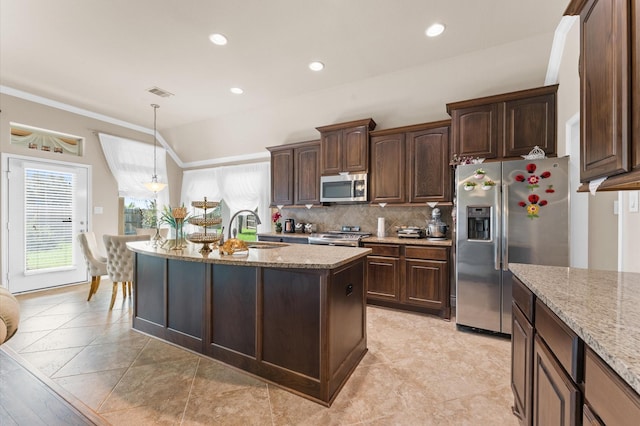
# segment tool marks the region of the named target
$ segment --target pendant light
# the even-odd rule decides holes
[[[160,106],[156,104],[151,104],[154,110],[154,168],[152,178],[150,182],[144,183],[145,187],[149,190],[155,193],[162,191],[166,186],[166,184],[158,182],[156,167],[157,160],[156,157],[156,148],[157,142],[156,144],[157,139],[156,132],[156,117],[157,109]]]

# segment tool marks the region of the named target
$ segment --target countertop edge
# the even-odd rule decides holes
[[[286,257],[293,257],[296,253],[296,248],[301,251],[303,247],[307,250],[327,250],[328,246],[299,245],[295,244],[280,248],[261,250],[255,255],[259,258],[251,258],[251,249],[247,252],[236,255],[219,255],[216,248],[206,257],[198,252],[196,247],[190,247],[184,250],[170,250],[148,246],[148,242],[131,242],[126,244],[130,250],[136,253],[169,259],[188,261],[192,262],[244,266],[275,268],[329,270],[336,269],[366,256],[371,253],[371,249],[361,248],[340,248],[345,255],[334,261],[325,261],[317,259],[305,262],[298,262],[294,260],[276,260],[262,259],[258,257],[282,254]],[[261,255],[260,252],[268,252]]]

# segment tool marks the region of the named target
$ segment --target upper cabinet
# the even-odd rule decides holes
[[[371,118],[366,119],[320,127],[315,128],[321,133],[320,166],[320,171],[321,175],[334,175],[343,172],[368,172],[369,168],[369,132],[375,128],[376,124]]]
[[[639,55],[640,43],[640,0],[574,0],[568,6],[566,14],[580,14],[581,45],[580,52],[581,102],[581,182],[588,182],[597,178],[608,177],[599,190],[640,189],[640,63]]]
[[[548,156],[556,153],[556,95],[558,84],[539,88],[526,90],[447,104],[447,111],[452,117],[451,124],[452,142],[451,153],[461,157],[470,156],[491,159],[516,158],[528,154],[536,145],[544,150]]]
[[[320,175],[319,171],[320,161],[320,141],[315,140],[266,148],[271,152],[271,206],[284,205],[297,205],[320,204]]]
[[[450,120],[375,131],[371,133],[371,154],[370,197],[371,203],[418,203],[451,201],[451,168],[449,164],[449,138]]]

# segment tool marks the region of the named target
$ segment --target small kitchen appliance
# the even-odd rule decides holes
[[[284,232],[287,233],[295,233],[295,220],[293,219],[286,219],[284,225]]]
[[[419,227],[413,226],[409,226],[405,227],[398,228],[397,234],[398,238],[424,238],[425,234],[424,229]]]
[[[434,208],[432,212],[432,219],[427,222],[427,232],[426,230],[427,239],[432,240],[442,240],[446,239],[447,235],[448,225],[441,220],[441,212],[439,208]]]
[[[326,176],[322,176],[320,183],[321,187],[320,202],[363,202],[367,201],[367,174],[354,174],[342,173],[338,175]]]

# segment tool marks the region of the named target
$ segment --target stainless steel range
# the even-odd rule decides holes
[[[361,231],[359,226],[342,226],[341,231],[329,231],[326,233],[313,233],[308,237],[309,244],[358,247],[362,239],[371,235],[370,233],[364,232]]]

